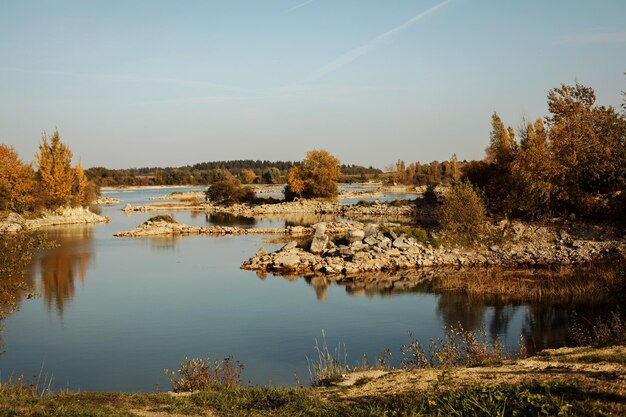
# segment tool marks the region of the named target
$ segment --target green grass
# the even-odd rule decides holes
[[[624,405],[616,398],[604,397],[588,392],[573,384],[560,384],[554,383],[457,389],[453,391],[441,391],[428,394],[412,393],[360,398],[348,403],[337,400],[323,400],[317,391],[308,389],[256,387],[252,388],[226,387],[217,387],[187,396],[172,396],[168,394],[60,394],[45,398],[24,396],[20,397],[0,397],[0,416],[131,416],[140,415],[136,410],[182,415],[203,415],[209,412],[219,416],[433,416],[512,416],[559,415],[568,416],[619,415],[624,411]]]

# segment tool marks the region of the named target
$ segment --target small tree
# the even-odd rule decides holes
[[[58,131],[55,131],[50,139],[44,132],[42,138],[42,142],[39,148],[39,152],[35,156],[38,169],[38,173],[44,197],[44,203],[49,206],[54,207],[60,206],[68,203],[72,194],[72,187],[74,183],[75,176],[75,172],[71,165],[72,153],[69,148],[61,142]]]
[[[34,204],[35,185],[34,172],[30,164],[23,163],[19,158],[17,153],[11,148],[3,144],[0,147],[0,210],[8,210],[15,211],[20,213],[32,209]]]
[[[299,168],[293,169],[290,172],[288,185],[285,191],[285,196],[287,197],[298,194],[306,198],[326,198],[338,196],[338,181],[340,173],[339,160],[328,152],[324,150],[312,150],[307,152],[306,157]]]
[[[485,218],[485,208],[481,198],[469,182],[463,181],[452,186],[448,193],[444,196],[442,204],[438,210],[439,221],[446,237],[462,244],[470,244],[476,242],[484,230]]]

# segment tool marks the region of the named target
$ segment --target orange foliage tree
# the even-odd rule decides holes
[[[33,209],[35,188],[34,172],[30,164],[26,164],[21,161],[15,151],[2,143],[0,146],[0,209],[18,212],[22,212]]]
[[[72,189],[74,184],[76,172],[71,166],[72,152],[66,145],[61,142],[58,131],[55,131],[50,139],[44,132],[42,138],[42,142],[39,148],[39,152],[35,155],[37,164],[39,177],[44,197],[44,202],[47,206],[56,207],[69,203],[72,195]]]
[[[338,181],[340,173],[339,159],[324,150],[312,150],[307,152],[306,157],[301,166],[292,168],[289,175],[287,187],[285,191],[286,198],[292,197],[297,194],[307,198],[326,198],[338,196]]]

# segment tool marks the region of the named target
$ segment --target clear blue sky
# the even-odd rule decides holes
[[[300,160],[308,149],[325,148],[345,162],[383,167],[399,158],[409,161],[445,160],[455,151],[460,159],[481,158],[488,141],[490,114],[496,109],[508,125],[519,126],[522,117],[534,118],[546,115],[546,91],[560,84],[578,81],[595,88],[600,104],[619,106],[626,86],[626,2],[622,0],[537,0],[515,1],[475,0],[363,0],[85,1],[54,1],[0,0],[0,142],[13,145],[24,160],[32,160],[43,131],[52,132],[56,128],[85,166],[123,167],[164,165],[173,166],[211,160],[236,159]]]

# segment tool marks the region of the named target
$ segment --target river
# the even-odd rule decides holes
[[[504,303],[480,301],[464,295],[445,295],[416,291],[400,293],[349,291],[340,285],[316,286],[309,280],[259,276],[253,272],[240,270],[239,266],[262,246],[271,251],[281,245],[264,243],[265,236],[157,238],[129,239],[112,237],[115,232],[131,229],[157,213],[125,213],[120,210],[124,204],[102,208],[102,214],[111,218],[108,224],[52,227],[45,231],[59,246],[38,253],[27,276],[36,288],[37,298],[21,300],[19,311],[3,321],[4,354],[0,355],[0,371],[3,378],[12,373],[33,376],[41,373],[53,378],[55,387],[87,391],[144,391],[167,390],[169,386],[163,370],[174,369],[186,357],[209,357],[219,359],[232,354],[245,365],[243,379],[253,384],[295,385],[297,376],[304,384],[309,380],[307,357],[315,357],[314,345],[324,330],[329,347],[345,344],[350,363],[357,363],[364,353],[373,361],[386,347],[390,348],[396,363],[401,359],[400,345],[409,341],[408,332],[412,332],[423,344],[442,335],[442,327],[461,323],[466,329],[477,329],[484,325],[491,338],[497,335],[514,348],[523,332],[532,349],[559,346],[565,343],[570,312],[576,310],[588,315],[607,308],[603,305],[574,305],[566,303]],[[193,225],[224,224],[261,227],[283,227],[287,221],[279,219],[262,220],[172,212],[176,220]],[[105,194],[135,205],[148,202],[149,197],[186,189],[175,188],[118,192]]]

